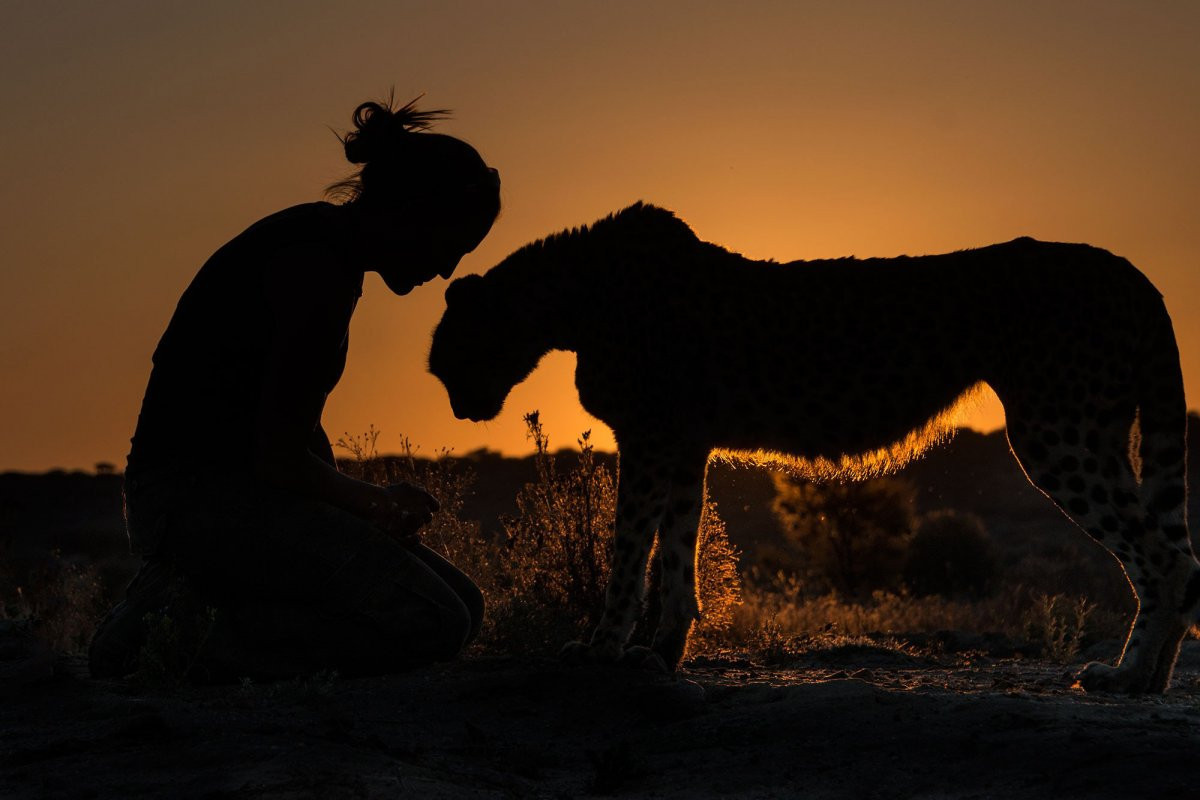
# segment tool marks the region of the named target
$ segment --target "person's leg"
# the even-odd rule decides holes
[[[176,515],[166,535],[167,550],[196,586],[197,592],[223,611],[234,634],[223,638],[257,653],[247,653],[245,666],[274,662],[288,672],[293,664],[357,674],[379,672],[456,656],[475,628],[475,615],[459,592],[470,598],[470,581],[445,561],[423,547],[420,557],[366,522],[329,505],[272,489],[238,493],[221,503],[208,496]],[[453,588],[442,575],[457,583]]]
[[[409,548],[411,552],[419,558],[437,574],[455,593],[462,601],[470,614],[471,622],[470,632],[467,638],[468,643],[476,637],[482,625],[485,607],[485,600],[481,591],[473,580],[440,554],[423,544],[418,544]]]
[[[142,566],[126,588],[124,597],[100,622],[89,645],[89,669],[93,677],[102,678],[122,677],[136,670],[138,656],[146,640],[148,615],[160,613],[173,603],[178,603],[190,593],[185,577],[173,564],[158,553],[161,536],[166,527],[166,514],[187,490],[173,476],[156,474],[142,475],[130,473],[126,477],[122,490],[123,508],[131,552],[144,556]]]

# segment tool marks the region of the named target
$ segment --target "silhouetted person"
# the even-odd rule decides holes
[[[468,576],[416,540],[416,531],[438,507],[434,498],[412,485],[374,486],[339,473],[320,421],[323,405],[345,368],[349,325],[367,271],[374,271],[399,296],[438,275],[447,278],[488,233],[499,211],[499,177],[469,144],[427,129],[446,112],[417,110],[412,102],[400,108],[365,102],[354,111],[355,130],[343,137],[346,158],[363,168],[329,190],[342,204],[319,202],[289,208],[259,221],[213,254],[184,293],[156,351],[125,474],[126,513],[131,549],[146,560],[122,601],[100,625],[90,650],[91,671],[99,678],[131,673],[146,636],[146,615],[167,608],[180,618],[211,607],[219,611],[200,652],[200,667],[209,677],[286,676],[323,668],[365,674],[453,657],[479,631],[483,596]]]

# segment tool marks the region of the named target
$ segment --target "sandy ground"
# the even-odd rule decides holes
[[[673,678],[621,668],[566,667],[548,659],[473,659],[376,679],[317,679],[272,684],[143,691],[124,683],[86,680],[78,661],[59,663],[54,676],[10,693],[0,706],[0,798],[388,798],[467,798],[612,796],[678,798],[752,797],[757,798],[1200,798],[1200,781],[1194,777],[1200,745],[1200,642],[1189,642],[1169,695],[1136,699],[1086,694],[1069,686],[1070,667],[952,647],[935,656],[902,646],[850,645],[818,647],[783,668],[735,660],[694,662]]]

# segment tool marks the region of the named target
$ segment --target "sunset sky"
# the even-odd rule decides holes
[[[456,112],[441,129],[470,141],[502,175],[504,211],[486,242],[462,262],[458,275],[484,271],[521,244],[643,199],[675,210],[701,237],[757,258],[790,259],[935,253],[1019,237],[1092,243],[1129,258],[1163,291],[1178,335],[1189,396],[1200,392],[1200,218],[1200,2],[603,2],[228,2],[110,2],[6,2],[0,5],[0,107],[3,118],[3,253],[0,259],[0,469],[90,468],[100,460],[123,466],[154,349],[180,294],[211,252],[263,215],[321,197],[323,187],[351,171],[330,128],[344,130],[357,102],[394,93]],[[405,434],[423,449],[528,451],[521,414],[538,408],[554,445],[569,445],[587,427],[607,449],[612,435],[577,407],[571,354],[555,353],[511,396],[502,416],[484,426],[454,419],[442,387],[424,371],[430,333],[444,307],[442,279],[399,299],[371,275],[353,324],[347,373],[326,407],[325,426],[332,436],[377,427],[382,451],[395,450]],[[1003,422],[994,399],[967,421],[986,430]]]

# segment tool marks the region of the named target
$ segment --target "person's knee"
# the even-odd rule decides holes
[[[432,658],[437,661],[453,660],[471,640],[477,631],[474,613],[467,599],[459,597],[459,602],[441,606],[438,615],[439,619],[437,627],[429,643]],[[480,595],[478,613],[482,615],[482,595]]]
[[[486,603],[483,593],[473,582],[460,596],[469,616],[469,630],[466,643],[473,641],[480,631],[484,617]]]

